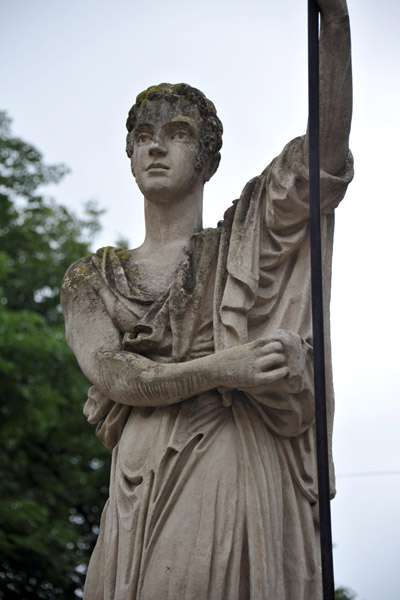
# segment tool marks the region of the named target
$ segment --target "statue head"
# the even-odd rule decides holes
[[[154,101],[164,101],[176,108],[177,112],[184,114],[189,110],[193,110],[193,106],[197,108],[201,121],[199,145],[199,151],[196,161],[195,168],[200,171],[204,168],[207,162],[214,165],[210,177],[216,170],[220,160],[220,149],[222,145],[222,124],[217,115],[214,104],[199,90],[184,83],[176,84],[163,83],[149,88],[137,95],[136,102],[129,111],[126,125],[128,130],[126,148],[127,155],[131,158],[133,152],[135,123],[141,111],[145,110],[146,105]]]

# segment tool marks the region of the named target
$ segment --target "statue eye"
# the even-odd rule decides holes
[[[179,129],[179,130],[174,131],[171,136],[171,139],[177,141],[182,142],[186,142],[190,141],[191,137],[188,131],[187,131],[183,129]]]
[[[147,132],[142,132],[136,135],[136,141],[138,145],[142,145],[150,142],[152,138],[151,134]]]

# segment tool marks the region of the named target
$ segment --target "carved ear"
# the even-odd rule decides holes
[[[208,160],[204,170],[204,182],[208,182],[211,178],[215,173],[218,168],[220,162],[221,156],[219,152],[217,154],[212,157]]]

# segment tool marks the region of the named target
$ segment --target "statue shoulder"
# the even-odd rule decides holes
[[[101,248],[95,252],[76,261],[68,268],[63,280],[61,291],[62,294],[76,294],[81,291],[87,292],[90,288],[95,289],[99,286],[100,281],[98,265],[102,263],[113,248],[107,246],[106,248]]]
[[[84,287],[90,286],[96,277],[96,271],[92,260],[92,256],[88,256],[80,259],[73,263],[68,269],[65,274],[62,285],[62,291],[67,292],[75,292]]]

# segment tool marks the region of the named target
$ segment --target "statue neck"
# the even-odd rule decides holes
[[[203,188],[192,191],[183,198],[170,202],[156,202],[146,199],[144,204],[146,233],[145,240],[140,251],[152,254],[159,252],[162,256],[171,248],[184,247],[187,243],[192,235],[202,229]]]

